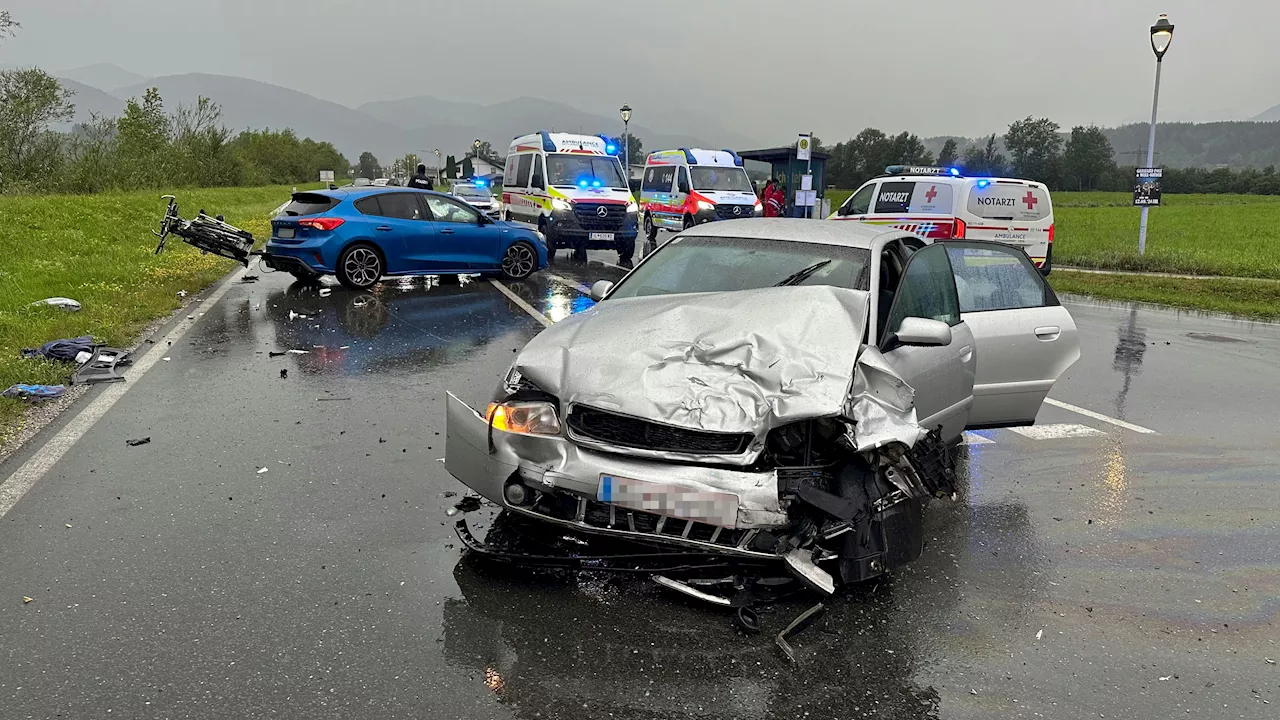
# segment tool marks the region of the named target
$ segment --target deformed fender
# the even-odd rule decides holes
[[[914,400],[915,390],[895,372],[877,348],[868,345],[862,351],[855,366],[849,401],[844,414],[853,424],[850,441],[858,452],[872,450],[894,442],[900,443],[910,448],[928,433],[918,424]]]

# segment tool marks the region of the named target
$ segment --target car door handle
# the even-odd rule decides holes
[[[383,226],[377,226],[375,230],[380,231],[388,232],[393,230],[392,226],[381,225]]]
[[[962,361],[967,363],[972,357],[972,346],[963,346],[960,350],[960,357]]]
[[[443,229],[439,231],[442,234],[453,234],[456,232],[452,229]]]
[[[1033,331],[1039,340],[1046,341],[1051,341],[1055,340],[1060,336],[1061,332],[1059,326],[1046,326],[1042,327],[1038,327]]]

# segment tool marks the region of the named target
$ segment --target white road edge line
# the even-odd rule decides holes
[[[131,389],[140,378],[166,354],[170,343],[176,341],[222,298],[235,282],[247,272],[247,267],[231,276],[194,310],[188,312],[192,318],[183,319],[167,334],[134,362],[127,375],[127,380],[109,385],[42,447],[0,485],[0,518],[4,517],[16,504],[92,427],[122,397]]]
[[[545,327],[549,327],[554,324],[553,321],[538,311],[500,282],[492,278],[487,281],[500,291],[509,299],[515,303]]]
[[[588,287],[571,279],[563,277],[554,273],[548,272],[544,272],[545,275],[550,278],[561,283],[575,288],[589,296],[591,291]]]
[[[1156,431],[1114,418],[1077,406],[1050,398],[1046,398],[1044,402],[1050,405],[1119,427],[1141,434],[1160,434]]]

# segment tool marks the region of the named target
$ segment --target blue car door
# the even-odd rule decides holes
[[[418,199],[418,193],[402,192],[377,193],[356,201],[355,205],[366,218],[374,240],[383,251],[387,262],[387,272],[391,274],[410,272],[420,269],[415,259],[415,250],[430,245],[435,235],[435,227],[428,219],[425,208]]]
[[[434,194],[424,194],[424,198],[429,209],[435,229],[434,252],[430,259],[436,269],[469,270],[492,269],[500,266],[499,248],[502,231],[500,226],[485,218],[475,209],[450,197]]]

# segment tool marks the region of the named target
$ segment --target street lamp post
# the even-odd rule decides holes
[[[1161,14],[1156,22],[1150,29],[1150,42],[1157,61],[1152,114],[1149,132],[1149,139],[1146,158],[1146,167],[1151,168],[1153,162],[1158,103],[1162,61],[1171,43],[1174,27],[1169,21],[1167,15]],[[1140,256],[1145,254],[1149,207],[1144,205],[1142,209],[1138,252]]]
[[[473,179],[476,173],[475,168],[475,163],[479,158],[479,149],[481,145],[481,140],[477,138],[473,142]]]
[[[437,148],[432,151],[436,158],[436,182],[438,183],[440,180],[440,176],[441,170],[440,166],[441,158],[441,151]]]
[[[630,186],[629,137],[629,121],[632,111],[630,105],[624,104],[620,109],[620,116],[624,123],[624,161],[623,161],[626,183]]]

